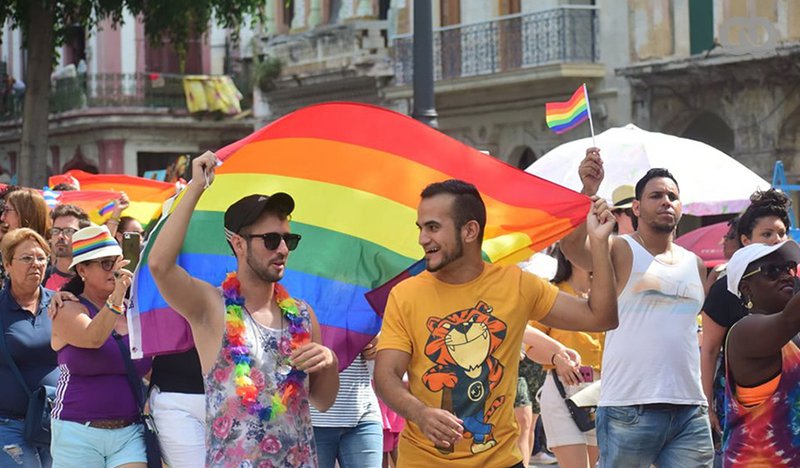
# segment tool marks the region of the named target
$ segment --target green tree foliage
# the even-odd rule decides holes
[[[244,18],[249,17],[255,22],[263,19],[266,0],[0,0],[0,26],[10,21],[12,27],[21,29],[24,43],[28,50],[28,56],[22,138],[18,168],[20,184],[41,188],[46,183],[48,112],[52,66],[57,57],[56,48],[64,43],[68,27],[78,25],[82,26],[88,31],[99,22],[109,17],[114,26],[123,23],[123,14],[126,10],[143,20],[146,37],[155,44],[167,39],[179,53],[185,50],[189,38],[206,31],[213,20],[222,27],[237,32]]]

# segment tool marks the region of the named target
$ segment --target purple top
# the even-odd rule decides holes
[[[83,423],[92,420],[115,419],[136,419],[139,413],[137,404],[128,380],[125,364],[115,338],[110,335],[99,349],[88,349],[67,345],[57,352],[61,375],[58,381],[56,399],[52,413],[52,418]],[[151,366],[151,358],[133,361],[139,377],[146,374]],[[81,296],[80,301],[87,309],[92,319],[98,312],[97,308]],[[128,350],[129,342],[127,335],[121,338]]]

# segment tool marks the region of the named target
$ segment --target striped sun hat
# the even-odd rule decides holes
[[[72,242],[73,258],[70,268],[78,264],[91,260],[108,257],[113,257],[122,255],[122,250],[118,243],[111,235],[107,227],[101,226],[93,225],[79,230],[72,235]]]

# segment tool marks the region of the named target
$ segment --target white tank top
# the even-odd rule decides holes
[[[704,293],[695,255],[673,243],[674,264],[667,264],[658,260],[628,235],[622,236],[632,249],[632,268],[630,278],[618,299],[619,327],[606,333],[602,367],[603,373],[599,406],[621,406],[657,403],[684,404],[705,404],[700,378],[700,361],[696,318],[702,306]]]

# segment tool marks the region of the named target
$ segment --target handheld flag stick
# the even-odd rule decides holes
[[[591,110],[590,104],[588,96],[588,92],[585,83],[583,83],[582,86],[584,94],[586,101],[586,106],[588,115],[588,119],[590,124],[590,130],[592,141],[592,147],[596,147],[595,137],[595,133],[593,127],[592,115]]]

